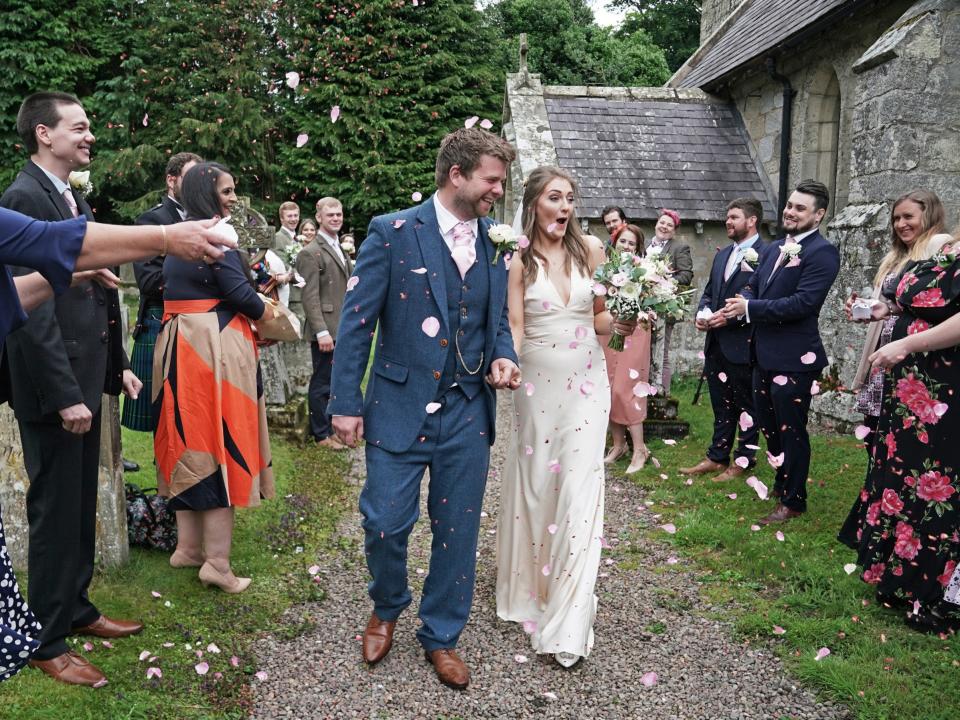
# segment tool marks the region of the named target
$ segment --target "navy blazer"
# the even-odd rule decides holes
[[[723,276],[730,256],[737,246],[732,243],[719,251],[715,256],[708,281],[701,296],[698,311],[707,308],[716,313],[724,307],[726,299],[739,295],[753,277],[754,270],[745,270],[743,261],[725,281]],[[708,354],[716,344],[728,362],[740,364],[750,364],[750,338],[753,328],[743,320],[729,320],[725,326],[707,331],[703,353]],[[760,237],[752,246],[758,253],[758,265],[764,254],[766,245]]]
[[[133,262],[133,270],[140,293],[138,312],[132,333],[135,339],[143,330],[147,307],[151,305],[163,306],[163,272],[164,256],[159,255],[145,261]],[[175,203],[168,195],[164,195],[162,202],[140,215],[135,222],[136,225],[171,225],[182,221]]]
[[[748,316],[753,329],[752,341],[754,356],[761,369],[791,372],[818,372],[827,366],[828,362],[819,331],[819,313],[839,270],[840,260],[838,249],[817,231],[801,240],[801,251],[792,267],[787,260],[770,279],[786,238],[773,242],[761,259],[757,270],[741,294],[748,299]],[[805,363],[800,359],[812,352],[815,356],[813,362]]]
[[[365,440],[391,452],[404,452],[413,444],[427,417],[426,406],[440,395],[439,381],[449,352],[456,352],[448,321],[444,265],[448,249],[440,233],[432,196],[422,205],[372,219],[360,250],[345,298],[335,346],[328,412],[332,415],[363,416]],[[506,358],[518,363],[509,326],[506,301],[507,273],[503,257],[495,265],[487,263],[489,278],[489,300],[484,351],[486,376],[493,359]],[[488,407],[489,426],[483,429],[491,445],[494,441],[495,391],[484,382],[484,399]],[[375,330],[378,342],[364,399],[361,386]],[[440,322],[440,329],[433,338],[422,331],[423,322],[432,316]],[[487,233],[491,221],[480,218],[477,242],[490,242]],[[493,258],[492,244],[487,252]]]

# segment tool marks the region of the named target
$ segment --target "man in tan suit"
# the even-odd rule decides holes
[[[339,442],[333,433],[327,409],[330,396],[330,383],[334,346],[346,289],[346,283],[352,272],[353,266],[349,257],[340,247],[338,233],[343,223],[343,211],[340,201],[331,197],[324,197],[317,202],[316,217],[319,225],[317,237],[301,251],[297,258],[297,270],[305,282],[302,291],[302,302],[306,319],[305,337],[310,338],[313,370],[308,393],[310,416],[310,431],[315,441],[324,446],[336,450],[342,450],[347,447]]]

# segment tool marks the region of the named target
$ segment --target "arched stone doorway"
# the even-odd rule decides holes
[[[816,71],[809,84],[809,90],[806,98],[801,152],[800,177],[817,179],[826,184],[831,192],[831,205],[828,211],[828,217],[832,217],[838,209],[845,206],[849,183],[843,167],[839,162],[841,110],[841,92],[837,75],[831,66],[823,65]]]

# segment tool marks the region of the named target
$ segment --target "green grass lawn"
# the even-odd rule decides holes
[[[960,644],[955,636],[944,639],[906,629],[899,614],[876,604],[870,587],[859,580],[859,571],[848,576],[843,566],[855,561],[855,553],[834,539],[860,487],[866,466],[866,453],[854,437],[814,436],[807,514],[780,527],[785,540],[777,541],[775,527],[754,531],[750,527],[774,507],[773,500],[763,501],[741,480],[718,484],[702,478],[689,485],[675,468],[692,465],[703,457],[710,440],[712,416],[706,392],[699,406],[690,405],[695,386],[690,380],[675,383],[673,394],[680,399],[680,416],[691,423],[691,436],[671,447],[656,439],[648,443],[662,468],[648,466],[635,477],[656,504],[650,509],[663,515],[657,523],[674,523],[678,531],[673,536],[656,527],[649,534],[670,543],[695,566],[706,592],[746,642],[773,640],[788,668],[806,684],[851,708],[863,720],[897,719],[954,720],[960,715]],[[753,472],[771,489],[775,475],[764,459]],[[816,652],[826,646],[832,654],[816,662]],[[787,632],[776,636],[774,626]],[[625,459],[616,466],[623,471]]]
[[[195,569],[170,569],[166,553],[133,548],[128,566],[96,573],[90,596],[106,615],[144,620],[146,628],[140,636],[114,641],[109,649],[97,638],[78,638],[77,649],[106,673],[110,684],[97,690],[62,685],[29,668],[0,687],[0,717],[22,720],[133,718],[160,720],[187,718],[247,718],[257,671],[253,654],[254,645],[265,633],[292,631],[278,623],[281,613],[294,604],[318,598],[321,592],[307,569],[315,563],[345,502],[346,459],[322,448],[299,446],[273,441],[273,458],[277,479],[277,498],[256,508],[238,510],[232,564],[238,575],[250,575],[254,580],[249,590],[236,596],[200,586]],[[126,476],[144,487],[155,486],[151,435],[123,430],[124,456],[140,463],[142,471]],[[163,678],[146,679],[147,667],[160,667]],[[202,677],[194,667],[204,661],[210,666]],[[149,651],[157,660],[138,660],[142,651]],[[82,643],[91,642],[93,650],[85,650]],[[26,573],[18,578],[25,589]],[[220,652],[207,648],[212,642]]]

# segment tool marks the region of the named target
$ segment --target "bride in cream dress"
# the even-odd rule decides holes
[[[569,668],[591,652],[597,602],[594,590],[600,561],[604,510],[604,449],[610,404],[610,392],[603,353],[596,332],[610,333],[614,319],[591,291],[593,270],[605,259],[601,240],[581,233],[574,211],[576,191],[573,179],[557,167],[540,167],[533,171],[525,184],[523,229],[531,244],[510,264],[508,299],[510,323],[525,382],[514,394],[515,415],[504,472],[497,536],[497,614],[505,620],[523,623],[535,652],[553,654],[558,663]],[[629,336],[634,325],[616,322],[617,331]]]

